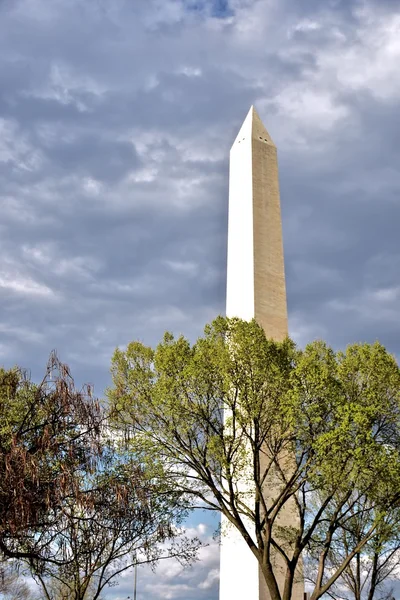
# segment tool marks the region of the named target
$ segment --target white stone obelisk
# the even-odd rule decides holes
[[[263,327],[267,336],[281,342],[288,334],[288,328],[281,217],[276,147],[252,105],[230,151],[228,240],[227,285],[226,312],[228,317],[238,317],[245,320],[255,319]],[[222,528],[220,562],[220,600],[269,600],[269,594],[264,579],[260,577],[258,563],[239,533],[222,517]],[[296,585],[295,599],[301,600],[303,587]],[[247,484],[243,483],[242,491],[252,493]]]

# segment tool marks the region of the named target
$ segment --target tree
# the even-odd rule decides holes
[[[27,563],[33,577],[41,586],[46,600],[98,600],[106,586],[116,585],[119,575],[136,564],[150,563],[154,565],[159,560],[175,557],[183,564],[189,564],[195,559],[198,546],[197,539],[185,539],[178,527],[185,515],[183,504],[177,494],[165,496],[159,486],[155,487],[135,460],[121,460],[121,456],[110,447],[107,452],[107,456],[97,473],[91,476],[90,487],[86,481],[87,493],[81,496],[77,504],[74,499],[64,502],[62,522],[57,523],[57,527],[52,537],[54,557],[58,559],[56,564],[30,559]]]
[[[1,600],[34,600],[33,595],[28,585],[12,565],[4,563],[0,565],[0,596]]]
[[[381,600],[391,600],[393,593],[391,585],[396,576],[400,561],[400,516],[398,510],[393,510],[380,520],[374,535],[355,556],[332,587],[328,591],[329,596],[338,600],[346,600],[350,598],[357,600],[372,600],[377,597]],[[340,533],[340,543],[330,548],[328,560],[330,570],[335,571],[343,560],[347,548],[356,546],[363,538],[372,521],[377,520],[377,516],[365,498],[356,503],[352,511],[352,515]],[[315,581],[316,564],[310,555],[308,562],[308,581]]]
[[[45,377],[38,386],[20,369],[0,370],[0,549],[6,558],[24,561],[42,588],[48,600],[66,593],[72,600],[97,599],[104,587],[115,581],[119,574],[137,562],[136,554],[140,553],[140,561],[154,563],[159,559],[174,556],[183,562],[194,560],[198,540],[186,540],[178,528],[186,512],[186,505],[181,493],[166,495],[162,486],[154,481],[134,455],[126,456],[123,443],[111,431],[107,421],[107,413],[93,397],[89,388],[77,391],[67,366],[61,363],[53,353],[50,358]]]
[[[299,563],[311,552],[318,562],[311,600],[316,600],[328,591],[366,545],[372,541],[382,523],[398,508],[400,479],[399,430],[400,370],[394,358],[379,344],[356,344],[337,354],[323,342],[314,342],[301,351],[288,339],[280,343],[266,339],[263,330],[254,322],[220,318],[205,328],[205,335],[192,345],[182,337],[176,339],[168,332],[155,350],[138,342],[131,342],[125,351],[116,349],[112,361],[113,386],[108,393],[116,422],[132,431],[131,451],[141,453],[143,463],[151,464],[165,484],[213,510],[220,511],[241,534],[258,562],[273,600],[289,600]],[[336,566],[329,562],[331,549],[342,544],[342,536],[360,501],[368,504],[370,519],[360,539],[353,539]],[[282,526],[280,517],[289,505],[297,512],[298,527]],[[276,554],[285,567],[285,582],[283,591],[277,585]],[[245,477],[254,491],[249,498],[248,487],[241,483]]]
[[[45,376],[39,385],[33,383],[26,372],[17,367],[8,371],[0,368],[0,551],[8,558],[32,558],[52,560],[52,533],[55,525],[62,516],[62,505],[65,498],[73,497],[77,499],[80,494],[79,483],[84,473],[89,476],[101,454],[100,442],[102,414],[98,401],[93,398],[89,386],[77,391],[68,368],[52,353],[49,360]]]
[[[69,586],[65,585],[60,581],[55,578],[45,581],[45,589],[41,584],[40,588],[44,595],[43,597],[41,594],[41,600],[46,599],[49,597],[53,600],[70,600],[71,596],[71,590]],[[91,587],[90,585],[86,595],[87,600],[92,600],[93,597],[91,593]],[[102,600],[101,595],[98,600]]]

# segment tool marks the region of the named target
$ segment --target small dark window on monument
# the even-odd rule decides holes
[[[264,141],[269,141],[266,139],[264,139]]]

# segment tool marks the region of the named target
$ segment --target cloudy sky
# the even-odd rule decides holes
[[[92,381],[99,396],[109,381],[108,370],[112,349],[133,339],[155,344],[166,328],[194,339],[210,319],[224,311],[229,148],[251,104],[255,105],[278,148],[291,336],[301,345],[320,336],[339,349],[351,342],[381,340],[393,353],[400,354],[400,171],[400,0],[39,0],[0,0],[0,361],[7,367],[17,363],[32,370],[33,377],[41,376],[50,350],[56,348],[79,382]],[[218,551],[210,545],[200,566],[178,577],[177,567],[163,566],[154,582],[137,598],[217,600]],[[212,533],[199,519],[199,526],[205,538]],[[126,599],[124,584],[118,597]]]

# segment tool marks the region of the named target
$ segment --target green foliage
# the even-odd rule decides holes
[[[108,392],[115,422],[131,430],[131,450],[153,469],[154,476],[162,479],[167,489],[179,490],[189,498],[198,498],[212,509],[221,511],[240,532],[259,561],[273,599],[290,598],[295,570],[302,556],[311,548],[320,556],[320,569],[312,599],[319,598],[333,583],[390,512],[398,506],[400,486],[399,425],[400,407],[400,370],[395,360],[379,343],[351,345],[343,352],[335,352],[323,342],[313,342],[301,351],[289,338],[282,342],[269,341],[257,323],[219,317],[205,328],[204,336],[191,345],[188,340],[167,333],[155,350],[137,342],[130,343],[125,351],[116,350],[112,360],[113,386]],[[326,563],[329,548],[338,541],[351,511],[361,498],[367,501],[370,520],[363,538],[350,548],[332,576]],[[279,591],[270,555],[278,551],[287,565],[286,591]],[[282,526],[279,519],[287,504],[297,513],[297,526]],[[252,522],[251,531],[245,523],[244,516]]]

